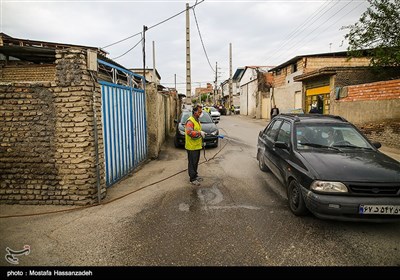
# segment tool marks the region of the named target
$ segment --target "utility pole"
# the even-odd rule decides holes
[[[156,70],[155,55],[155,41],[152,41],[153,51],[153,81],[156,87],[157,90],[157,81]]]
[[[145,91],[145,80],[146,80],[145,76],[146,60],[145,43],[145,33],[147,30],[148,29],[147,26],[144,25],[143,28],[143,41],[142,43],[143,47],[142,51],[143,55],[143,88]]]
[[[179,101],[180,100],[179,97],[178,91],[176,85],[176,74],[174,74],[174,87],[176,95],[177,100],[176,105],[176,119],[179,115],[180,111],[181,108],[180,105],[181,105]]]
[[[231,107],[233,103],[232,96],[233,93],[231,92],[233,91],[232,86],[232,43],[230,43],[229,52],[229,62],[230,66],[229,81],[229,105],[228,103],[229,108],[228,109],[230,113],[228,114],[231,114]]]
[[[174,74],[174,86],[176,91],[177,91],[176,86],[176,74]]]
[[[186,96],[187,100],[191,100],[191,74],[190,55],[190,32],[189,13],[189,3],[186,3]]]
[[[214,92],[214,96],[213,101],[215,105],[216,103],[216,99],[218,91],[217,90],[217,80],[218,76],[217,72],[218,70],[217,63],[216,61],[215,76],[215,83]]]

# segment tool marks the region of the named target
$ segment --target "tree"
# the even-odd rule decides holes
[[[371,64],[374,66],[400,66],[400,0],[368,0],[370,6],[361,16],[358,23],[345,27],[351,31],[344,37],[349,40],[349,44],[348,51],[350,52],[350,56],[355,57],[362,55],[362,50],[368,50],[372,57]]]
[[[202,94],[201,97],[201,101],[202,103],[206,102],[210,93],[206,94]]]

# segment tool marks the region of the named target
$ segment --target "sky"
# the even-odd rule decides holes
[[[238,67],[251,66],[277,66],[299,55],[346,51],[348,44],[344,37],[350,29],[342,28],[356,23],[370,4],[365,0],[280,0],[231,1],[225,0],[172,1],[88,0],[53,1],[0,0],[0,31],[13,37],[24,39],[99,47],[108,52],[107,56],[127,68],[143,68],[142,33],[144,25],[149,28],[145,33],[146,57],[146,68],[153,68],[153,40],[155,47],[155,60],[156,68],[161,77],[161,84],[167,87],[176,87],[179,93],[186,94],[186,3],[195,8],[190,9],[190,36],[192,93],[196,87],[205,87],[208,82],[214,84],[216,77],[218,84],[229,78],[229,46],[232,45],[232,69],[233,75]]]

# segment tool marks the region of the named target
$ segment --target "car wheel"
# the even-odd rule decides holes
[[[265,164],[263,158],[262,160],[262,155],[259,155],[258,158],[259,166],[260,170],[264,171],[264,172],[268,171],[268,168]]]
[[[288,201],[291,212],[297,216],[303,216],[309,213],[308,212],[308,211],[305,204],[301,191],[300,187],[296,181],[292,180],[289,185],[288,190]]]

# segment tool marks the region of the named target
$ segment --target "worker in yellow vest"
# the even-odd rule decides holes
[[[188,171],[190,179],[190,183],[194,185],[198,186],[203,179],[199,177],[197,172],[200,156],[200,152],[203,146],[203,138],[205,138],[205,133],[202,129],[201,124],[199,119],[202,113],[202,109],[201,105],[194,105],[192,112],[192,116],[189,117],[185,124],[185,149],[187,150],[188,158]]]

